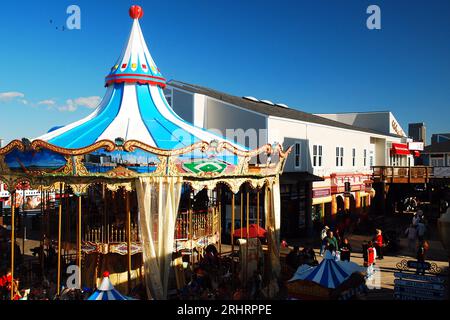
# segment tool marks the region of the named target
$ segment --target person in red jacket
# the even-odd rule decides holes
[[[376,235],[374,238],[374,246],[376,250],[378,259],[382,260],[383,258],[383,239],[382,232],[380,229],[376,229]]]

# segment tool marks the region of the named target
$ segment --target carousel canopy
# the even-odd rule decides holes
[[[127,42],[120,56],[106,77],[107,92],[96,110],[85,118],[52,131],[37,138],[56,146],[68,149],[78,149],[86,147],[103,140],[115,141],[118,137],[124,141],[135,140],[160,149],[172,150],[188,146],[200,141],[226,141],[221,137],[196,126],[185,121],[176,114],[167,102],[163,90],[166,85],[166,81],[154,61],[150,53],[140,27],[139,20],[143,15],[143,10],[137,6],[133,6],[130,10],[130,15],[133,20],[131,31]],[[245,149],[230,142],[234,146],[244,150]]]
[[[294,275],[290,282],[298,280],[306,280],[315,282],[326,288],[335,289],[355,272],[362,272],[364,269],[355,263],[344,261],[336,261],[335,258],[330,251],[326,251],[324,258],[318,266],[313,267],[306,265],[300,266]]]
[[[103,276],[104,276],[100,286],[88,299],[89,300],[131,300],[131,298],[125,296],[115,289],[111,282],[109,278],[109,273],[105,272]]]
[[[12,190],[22,180],[30,181],[33,186],[41,185],[52,186],[61,177],[76,177],[69,185],[79,187],[77,193],[84,192],[87,185],[100,179],[106,180],[113,189],[121,182],[112,180],[128,180],[127,188],[135,178],[147,176],[157,177],[168,176],[186,178],[194,189],[214,187],[220,180],[230,186],[233,192],[237,192],[242,184],[249,180],[254,187],[262,186],[268,176],[273,178],[281,172],[290,150],[283,151],[280,144],[266,145],[254,150],[249,150],[220,136],[187,122],[177,115],[166,100],[164,93],[166,82],[151,56],[140,27],[139,20],[143,15],[143,10],[138,6],[132,6],[129,13],[133,21],[128,40],[120,56],[105,78],[106,94],[94,112],[81,120],[62,126],[54,127],[45,134],[32,140],[25,139],[12,141],[6,146],[0,149],[0,178]],[[203,181],[207,179],[212,182],[206,185]],[[247,176],[248,180],[235,178]]]

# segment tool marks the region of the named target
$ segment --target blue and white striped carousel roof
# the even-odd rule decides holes
[[[131,300],[131,298],[125,296],[115,289],[111,282],[109,278],[109,276],[104,276],[104,277],[100,286],[88,299],[89,300]]]
[[[107,92],[98,107],[88,116],[80,120],[56,129],[36,138],[65,149],[78,149],[86,147],[102,140],[116,141],[118,137],[125,141],[134,140],[162,149],[171,150],[185,147],[200,141],[209,142],[215,140],[219,142],[226,141],[224,138],[189,123],[184,120],[175,113],[167,101],[164,94],[165,81],[151,56],[140,28],[139,19],[143,14],[142,8],[134,5],[130,10],[130,16],[134,19],[129,39],[121,55],[106,79]],[[230,141],[230,144],[242,150],[246,149]]]
[[[335,258],[330,251],[326,251],[324,258],[318,266],[313,267],[306,265],[300,266],[290,281],[303,280],[307,280],[315,282],[324,287],[333,289],[336,288],[347,279],[355,272],[363,272],[364,269],[355,263],[346,261],[336,261]]]

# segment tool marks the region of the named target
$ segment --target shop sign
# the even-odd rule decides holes
[[[409,142],[408,145],[409,150],[423,151],[424,149],[424,143],[422,142]]]
[[[316,198],[327,197],[331,195],[331,190],[329,189],[316,189],[318,190],[313,190],[313,198]]]

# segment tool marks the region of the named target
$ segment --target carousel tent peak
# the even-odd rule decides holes
[[[125,46],[120,56],[105,79],[106,87],[114,83],[132,83],[156,85],[164,88],[166,85],[166,79],[164,79],[159,69],[156,65],[149,51],[140,26],[139,21],[143,16],[144,12],[140,6],[133,5],[129,10],[129,14],[133,21],[132,28]]]

